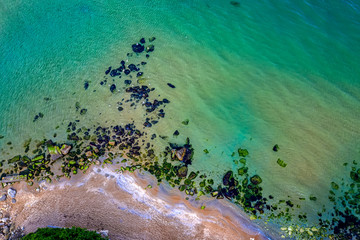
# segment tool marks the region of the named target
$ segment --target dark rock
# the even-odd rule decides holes
[[[81,109],[80,111],[80,115],[83,115],[87,113],[87,109]]]
[[[173,84],[169,83],[167,83],[168,86],[172,88],[176,88],[175,87]]]
[[[233,176],[233,172],[231,171],[229,171],[224,175],[223,179],[223,183],[226,187],[227,186],[230,184],[232,176]]]
[[[230,1],[230,4],[236,7],[240,7],[240,2],[234,1]]]
[[[34,122],[40,118],[38,117],[40,116],[36,115],[33,120],[33,122]]]
[[[273,151],[277,152],[279,149],[279,148],[278,144],[275,144],[273,148]]]
[[[137,77],[139,77],[143,75],[143,72],[138,72],[137,75]]]
[[[115,77],[120,75],[121,74],[117,69],[113,69],[112,71],[111,69],[110,75],[111,77]]]
[[[126,80],[125,79],[124,84],[129,85],[130,85],[132,81],[130,80]]]
[[[150,122],[146,121],[144,124],[145,127],[152,127],[152,124]]]
[[[154,45],[150,45],[146,47],[146,52],[153,52],[154,50]]]
[[[166,104],[171,102],[167,99],[165,98],[164,98],[163,100],[163,104],[164,102]]]
[[[89,82],[88,84],[87,80],[84,84],[84,89],[87,90],[89,86]]]
[[[177,129],[173,134],[174,136],[178,136],[179,135],[179,131]]]
[[[128,67],[130,71],[139,71],[139,69],[135,66],[137,65],[132,64],[131,63]]]
[[[140,41],[140,43],[144,44],[145,43],[145,39],[143,38],[141,38]]]
[[[122,111],[123,109],[123,107],[118,107],[118,111]]]
[[[138,43],[132,45],[132,50],[136,53],[140,53],[144,51],[144,46]]]
[[[148,54],[146,54],[146,58],[149,58],[151,56]]]
[[[158,114],[159,117],[164,118],[165,117],[165,113],[161,112]]]
[[[109,67],[105,72],[106,75],[109,74],[110,70],[111,72],[111,67]]]
[[[142,65],[146,65],[147,63],[142,61],[141,64]]]
[[[101,80],[100,85],[103,85],[105,83],[102,81]]]
[[[127,69],[123,72],[127,75],[130,74],[131,71],[128,69]]]
[[[116,86],[117,85],[113,84],[110,86],[110,90],[113,94],[116,89]]]

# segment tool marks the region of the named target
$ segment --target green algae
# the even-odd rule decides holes
[[[239,148],[238,151],[239,156],[242,157],[246,157],[249,153],[247,149],[245,149]]]
[[[277,163],[278,165],[284,168],[288,165],[284,162],[284,161],[279,158],[278,157]]]

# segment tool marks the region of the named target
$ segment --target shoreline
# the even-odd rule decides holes
[[[35,186],[29,187],[24,183],[17,183],[12,186],[18,190],[17,202],[11,206],[10,212],[13,228],[24,228],[25,234],[34,231],[39,227],[45,227],[49,225],[64,227],[79,226],[94,230],[109,230],[109,239],[165,239],[171,236],[173,240],[176,236],[187,239],[266,239],[259,230],[247,225],[249,222],[239,216],[234,217],[239,214],[234,212],[234,216],[230,215],[231,210],[225,204],[208,204],[204,210],[185,199],[181,192],[169,191],[164,184],[157,186],[154,178],[148,174],[136,173],[129,173],[117,174],[109,167],[92,167],[88,173],[69,180],[63,179],[56,183],[40,182],[40,192],[35,191]],[[148,189],[149,182],[153,187]],[[218,206],[224,207],[223,211]]]

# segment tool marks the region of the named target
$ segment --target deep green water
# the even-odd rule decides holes
[[[342,167],[343,163],[360,159],[360,60],[360,5],[354,1],[258,1],[245,0],[235,7],[227,1],[106,1],[102,2],[77,0],[73,1],[35,1],[5,0],[0,3],[0,136],[0,158],[7,159],[24,151],[23,144],[26,139],[52,138],[57,133],[57,141],[64,140],[67,123],[78,118],[83,125],[125,123],[131,119],[140,127],[144,121],[141,108],[119,112],[117,102],[121,100],[123,92],[113,93],[99,84],[108,66],[118,66],[131,50],[131,45],[143,37],[156,36],[155,51],[148,60],[141,56],[135,58],[148,63],[143,67],[145,83],[156,88],[156,92],[172,102],[166,108],[166,118],[147,131],[168,136],[172,141],[183,142],[188,136],[196,149],[192,168],[204,171],[214,179],[220,179],[228,168],[238,169],[231,155],[239,147],[247,148],[250,153],[248,163],[251,173],[262,175],[264,192],[283,198],[297,199],[315,194],[318,200],[302,202],[301,212],[308,212],[310,223],[317,223],[317,212],[323,205],[331,207],[328,197],[331,181],[341,182],[341,178],[349,179],[349,167]],[[89,111],[81,117],[75,110],[75,101]],[[287,163],[287,168],[282,168],[275,162],[279,157]],[[162,149],[167,142],[157,138],[158,144],[155,148]],[[44,114],[43,118],[33,122],[34,116],[40,112]],[[275,153],[271,150],[274,144],[279,144],[281,150]],[[89,89],[84,91],[84,81],[89,81]],[[179,136],[172,139],[172,134],[177,128]],[[173,90],[167,86],[168,81],[177,87]],[[180,123],[189,118],[189,125],[185,126]],[[115,81],[121,87],[123,78]],[[202,149],[209,149],[206,155]],[[44,97],[52,98],[45,102]]]

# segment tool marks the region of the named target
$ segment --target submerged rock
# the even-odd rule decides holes
[[[113,84],[110,86],[110,90],[113,94],[116,89],[116,86],[117,85]]]
[[[150,39],[149,37],[149,42],[153,42],[156,38],[155,37],[151,37]]]
[[[254,183],[252,184],[257,185],[261,183],[262,181],[261,177],[257,175],[254,175],[254,176],[250,178],[251,183]]]
[[[146,47],[146,52],[153,52],[154,50],[154,45],[150,45]]]
[[[87,109],[81,109],[80,111],[80,115],[85,115],[87,113]]]
[[[136,53],[140,53],[144,51],[144,46],[141,44],[137,43],[132,45],[132,50]]]
[[[233,172],[231,171],[229,171],[224,175],[223,180],[223,184],[226,186],[230,185],[231,179],[233,175]]]
[[[175,87],[173,84],[169,83],[167,83],[168,86],[172,88],[176,88]]]
[[[273,151],[277,152],[279,149],[278,143],[277,145],[276,143],[273,147]]]

